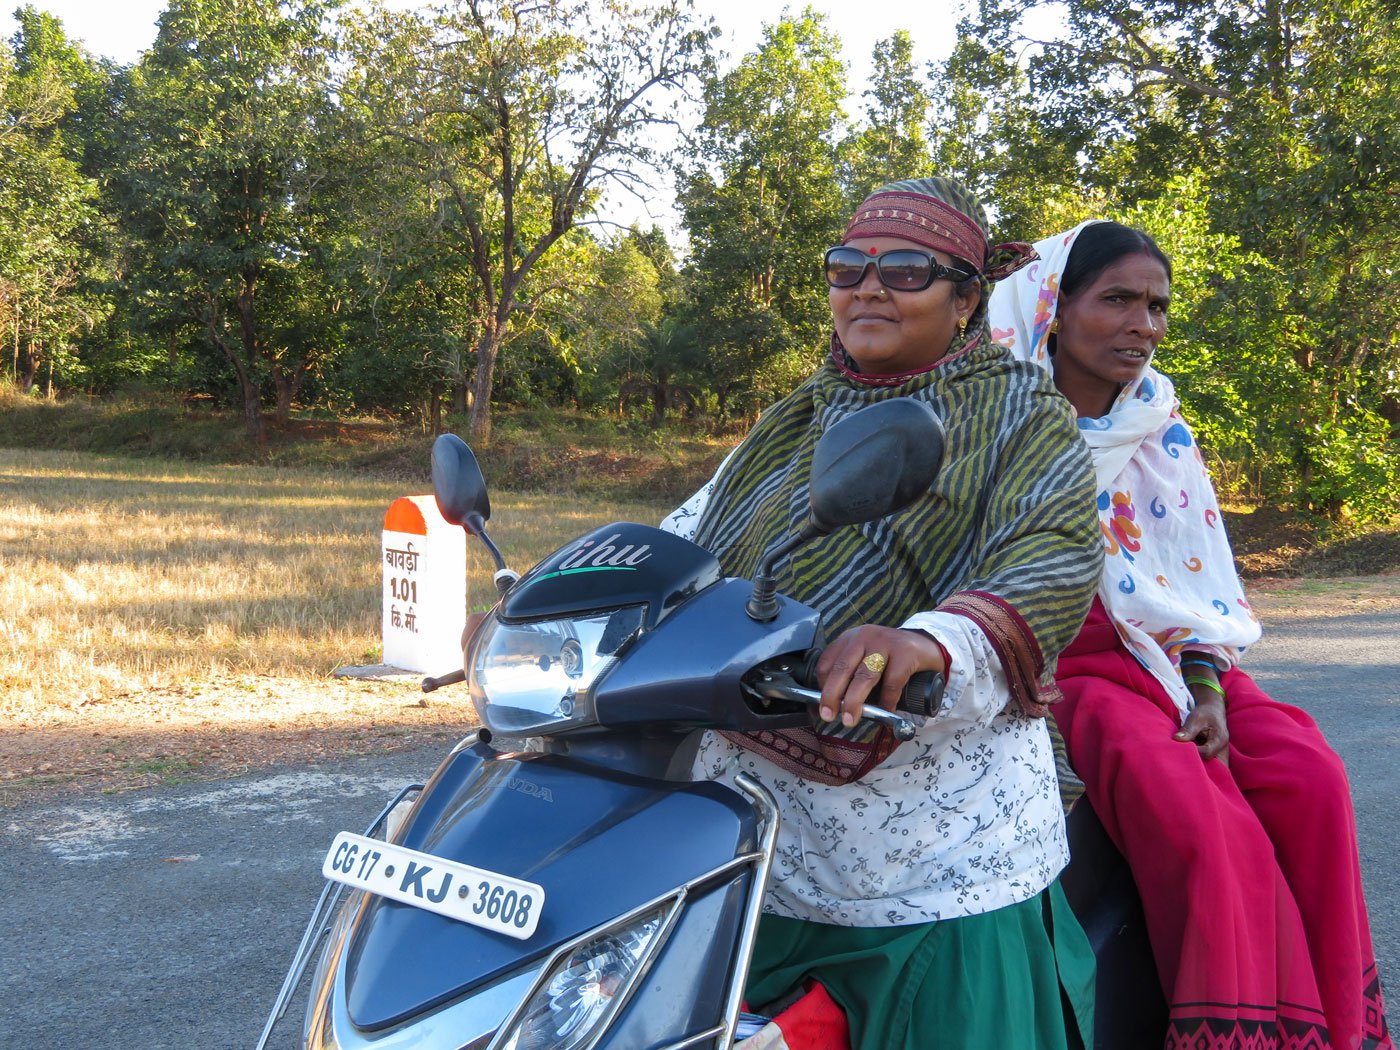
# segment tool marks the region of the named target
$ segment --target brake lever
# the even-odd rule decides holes
[[[799,702],[816,710],[820,707],[821,695],[819,691],[803,688],[787,675],[765,674],[745,684],[761,698]],[[912,721],[897,712],[891,712],[872,704],[866,704],[862,712],[862,718],[890,728],[899,741],[909,741],[915,736],[916,728]]]

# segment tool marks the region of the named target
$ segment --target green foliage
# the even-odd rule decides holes
[[[822,17],[810,10],[765,27],[762,44],[731,72],[706,86],[704,117],[688,155],[679,196],[692,246],[680,320],[701,332],[710,383],[722,415],[768,401],[814,363],[830,319],[820,275],[820,254],[839,234],[845,211],[837,169],[836,135],[843,117],[844,73],[837,40],[827,31]]]
[[[651,405],[651,425],[656,428],[663,425],[669,407],[684,407],[687,416],[695,416],[699,403],[699,392],[703,387],[706,356],[700,335],[696,328],[679,322],[673,318],[659,323],[647,324],[630,340],[618,348],[612,362],[620,403],[649,401]]]
[[[1027,28],[1051,6],[1038,0],[985,0],[967,23],[945,79],[959,85],[983,72],[1001,117],[955,93],[952,107],[986,134],[980,148],[961,155],[967,165],[995,182],[1002,219],[1022,223],[1022,237],[1042,236],[1082,216],[1085,205],[1099,214],[1135,214],[1187,252],[1213,241],[1215,254],[1199,258],[1207,288],[1185,288],[1187,343],[1164,351],[1163,361],[1180,368],[1197,422],[1225,457],[1255,456],[1254,471],[1264,489],[1336,518],[1348,514],[1378,520],[1400,506],[1396,447],[1380,417],[1396,404],[1395,350],[1400,339],[1400,205],[1389,168],[1400,153],[1400,130],[1392,116],[1400,96],[1400,28],[1385,0],[1293,1],[1240,6],[1212,0],[1073,0],[1064,6],[1064,31],[1041,41]],[[1184,233],[1171,224],[1178,213],[1192,217]],[[1179,265],[1186,281],[1203,279]],[[998,57],[1025,56],[1023,65]]]
[[[937,174],[927,132],[935,100],[914,69],[912,39],[902,29],[874,46],[872,84],[862,95],[867,101],[865,127],[851,133],[842,144],[840,171],[848,209],[853,209],[873,190],[888,182]]]
[[[328,315],[299,309],[317,298],[316,251],[319,240],[315,197],[326,174],[323,128],[330,100],[324,87],[330,58],[320,26],[329,9],[313,0],[286,6],[276,0],[174,0],[162,16],[156,42],[132,75],[126,113],[131,132],[118,151],[118,197],[138,252],[140,281],[137,303],[157,331],[194,327],[208,350],[222,357],[236,374],[249,438],[257,442],[263,437],[262,407],[267,388],[275,388],[279,417],[284,419],[307,371],[333,338],[318,329]]]
[[[448,347],[445,373],[459,393],[454,402],[461,407],[470,367],[472,378],[471,431],[478,440],[490,439],[490,409],[499,356],[510,340],[524,335],[568,291],[570,232],[591,214],[605,186],[639,179],[638,168],[651,162],[644,132],[668,120],[667,102],[707,68],[710,25],[700,23],[676,0],[636,9],[618,2],[492,5],[478,0],[454,0],[433,16],[395,16],[381,11],[349,27],[353,64],[341,90],[355,100],[369,133],[396,141],[389,155],[413,172],[432,222],[425,230],[456,277],[454,309],[460,341]]]
[[[92,285],[103,266],[96,182],[80,170],[81,146],[69,125],[80,95],[103,76],[92,59],[66,40],[57,19],[25,6],[16,13],[20,26],[9,48],[0,48],[0,228],[6,232],[0,239],[0,347],[5,347],[10,380],[25,391],[42,382],[48,394],[84,380],[84,369],[75,349],[84,332],[102,323],[109,307]]]
[[[817,263],[859,198],[881,182],[937,172],[962,177],[991,205],[997,240],[1033,240],[1098,215],[1149,229],[1176,261],[1171,333],[1161,352],[1224,488],[1346,520],[1381,522],[1400,505],[1395,429],[1400,423],[1400,202],[1392,171],[1400,149],[1400,27],[1387,0],[1133,0],[981,0],[968,8],[951,58],[924,77],[905,32],[878,42],[852,119],[840,42],[813,10],[784,14],[750,53],[718,72],[708,51],[715,29],[676,0],[569,0],[543,5],[458,0],[412,12],[315,0],[170,0],[154,47],[130,69],[96,61],[67,39],[55,18],[25,6],[0,61],[0,367],[16,388],[60,394],[162,389],[240,408],[245,434],[218,438],[252,454],[271,408],[270,454],[306,413],[391,415],[429,432],[457,412],[484,438],[494,403],[604,413],[627,433],[663,434],[676,420],[708,432],[749,419],[819,362],[831,324]],[[704,115],[675,165],[689,251],[679,258],[659,230],[597,233],[596,206],[608,187],[645,191],[652,128],[675,121],[699,86]],[[173,442],[161,427],[203,428],[199,413],[164,422],[127,413],[133,429],[88,417],[89,435],[122,447]]]

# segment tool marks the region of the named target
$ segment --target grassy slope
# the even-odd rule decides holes
[[[295,418],[284,428],[272,427],[266,447],[256,448],[245,440],[238,417],[167,397],[128,401],[47,403],[0,390],[0,448],[65,450],[180,460],[206,464],[248,464],[315,469],[343,478],[388,480],[426,492],[429,434],[379,421]],[[495,440],[477,452],[492,489],[569,495],[582,500],[635,500],[675,505],[704,483],[738,437],[709,438],[680,423],[660,432],[558,410],[498,411]],[[1316,521],[1273,507],[1227,509],[1225,517],[1244,576],[1332,577],[1400,572],[1400,528],[1323,532]],[[465,420],[448,420],[449,428],[465,433]]]
[[[260,448],[247,441],[239,418],[172,398],[52,403],[18,396],[0,387],[0,448],[62,450],[218,464],[241,464],[314,468],[356,476],[427,484],[429,433],[380,421],[294,418],[283,428],[269,420],[268,444]],[[570,493],[606,498],[680,501],[706,481],[735,439],[702,437],[681,424],[660,433],[566,411],[499,411],[491,446],[476,450],[490,485],[515,491]],[[449,417],[447,428],[465,434],[466,420]]]

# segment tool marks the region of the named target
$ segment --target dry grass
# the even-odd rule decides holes
[[[321,681],[338,664],[374,661],[379,647],[379,535],[385,509],[404,486],[292,471],[230,466],[201,466],[57,452],[0,450],[0,723],[35,728],[64,723],[93,705],[147,691],[183,690],[200,681],[256,676],[304,682]],[[667,506],[562,503],[557,497],[493,495],[493,534],[515,567],[522,569],[573,535],[613,519],[655,521]],[[491,603],[488,566],[473,554],[468,602],[482,608]]]

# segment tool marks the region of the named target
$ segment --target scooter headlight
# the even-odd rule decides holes
[[[510,1036],[501,1045],[501,1050],[574,1050],[587,1044],[621,1007],[657,943],[664,924],[666,909],[655,910],[623,929],[604,934],[580,946],[559,961],[524,1008]]]
[[[501,622],[493,613],[480,627],[469,662],[469,682],[472,698],[482,722],[495,733],[525,735],[596,723],[593,688],[617,657],[618,650],[642,626],[644,607],[634,606],[572,618],[518,623]]]

